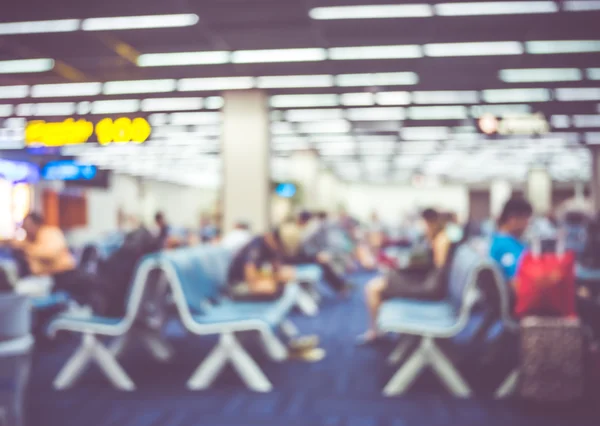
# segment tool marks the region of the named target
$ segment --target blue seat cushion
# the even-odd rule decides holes
[[[32,307],[35,310],[41,310],[48,309],[62,305],[64,305],[69,301],[69,297],[67,293],[61,292],[56,292],[44,297],[36,297],[31,299]]]
[[[400,332],[412,332],[415,334],[425,334],[430,333],[434,335],[438,333],[443,333],[454,326],[457,321],[457,316],[453,305],[447,301],[438,301],[434,302],[405,299],[392,299],[384,303],[381,308],[378,318],[378,323],[381,331]]]
[[[122,321],[122,318],[113,318],[98,316],[88,316],[76,315],[65,313],[56,318],[55,322],[59,323],[63,325],[69,324],[80,325],[89,325],[114,326],[118,324]]]
[[[290,309],[288,305],[279,301],[269,302],[240,302],[225,300],[220,303],[207,310],[205,314],[194,316],[194,320],[200,324],[231,323],[252,320],[256,320],[267,323],[271,328],[277,327],[285,318]]]
[[[588,268],[577,264],[575,274],[577,279],[583,280],[596,281],[600,280],[600,269],[596,269]]]
[[[308,282],[313,283],[321,281],[323,273],[321,267],[317,265],[313,264],[304,264],[295,266],[296,272],[296,277],[297,281],[302,282]]]

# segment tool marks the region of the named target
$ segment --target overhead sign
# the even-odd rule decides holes
[[[25,120],[20,118],[9,118],[4,120],[0,119],[0,150],[4,149],[8,150],[17,149],[22,149],[25,145]]]
[[[47,163],[43,168],[41,174],[43,179],[48,180],[58,180],[62,181],[77,180],[91,180],[97,175],[97,167],[93,165],[82,164],[72,160],[61,160]]]
[[[143,118],[132,119],[124,117],[115,120],[108,118],[102,119],[96,125],[84,119],[75,120],[70,118],[60,122],[48,122],[41,120],[30,121],[27,125],[25,131],[25,142],[27,146],[35,146],[58,147],[81,144],[96,141],[103,145],[114,143],[143,143],[149,138],[151,131],[151,125]]]
[[[31,163],[18,161],[0,160],[0,178],[15,183],[23,182],[30,183],[36,183],[39,179],[39,170],[37,166]]]
[[[478,127],[484,134],[491,135],[495,134],[504,135],[540,135],[550,133],[550,125],[542,113],[536,113],[534,114],[516,114],[506,115],[500,118],[497,117],[492,114],[486,114],[482,115],[478,122]]]
[[[275,189],[275,193],[280,197],[285,198],[292,198],[296,195],[297,191],[297,188],[295,184],[291,183],[281,183],[277,185]]]

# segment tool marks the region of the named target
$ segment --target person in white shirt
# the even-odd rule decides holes
[[[248,224],[240,220],[231,231],[223,237],[221,241],[221,245],[227,249],[233,254],[237,253],[238,251],[248,243],[249,243],[253,236],[249,228]]]

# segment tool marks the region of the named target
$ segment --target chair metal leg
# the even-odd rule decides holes
[[[300,289],[297,300],[297,306],[305,315],[310,316],[316,316],[319,310],[319,308],[317,304],[311,295],[304,289]]]
[[[388,364],[393,365],[399,364],[416,341],[417,339],[413,336],[408,335],[404,335],[400,337],[400,341],[396,347],[391,353],[388,358]]]
[[[267,329],[260,332],[260,335],[263,343],[268,354],[272,360],[280,362],[286,360],[288,357],[288,351],[286,347],[270,329]]]
[[[495,398],[500,399],[508,397],[512,395],[516,391],[519,377],[519,373],[518,369],[514,369],[503,382],[498,389],[495,394]]]
[[[140,337],[142,342],[149,350],[155,359],[161,362],[167,362],[171,360],[173,356],[174,351],[170,344],[163,338],[160,332],[156,332],[148,330],[140,332]]]
[[[420,346],[398,370],[390,380],[383,390],[383,394],[386,396],[402,395],[415,380],[428,364],[426,349],[422,342]]]
[[[116,360],[111,352],[98,341],[95,340],[92,353],[98,365],[103,371],[115,387],[123,391],[131,391],[135,389],[134,383]]]
[[[428,357],[430,365],[440,378],[446,385],[452,394],[457,397],[466,398],[471,395],[471,391],[469,387],[455,367],[431,338],[424,338],[428,348]]]
[[[232,335],[229,344],[229,354],[232,364],[247,386],[252,390],[259,392],[267,392],[271,391],[273,387],[271,383],[256,363],[245,350]]]
[[[124,335],[120,336],[113,340],[109,346],[110,351],[115,358],[121,357],[126,351],[129,346],[130,342],[130,337],[128,333]]]
[[[63,390],[71,387],[87,368],[93,357],[93,348],[95,340],[93,336],[94,335],[86,334],[82,336],[82,343],[72,356],[63,367],[55,379],[53,385],[56,390]]]
[[[228,361],[229,343],[229,339],[230,335],[224,334],[226,335],[221,335],[219,342],[202,363],[198,367],[187,382],[187,387],[191,390],[201,390],[209,388]]]
[[[280,326],[281,331],[286,337],[291,338],[298,336],[299,333],[297,327],[289,320],[284,320]]]

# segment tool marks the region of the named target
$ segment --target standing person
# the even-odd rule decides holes
[[[370,343],[375,341],[379,336],[376,323],[380,307],[384,300],[396,297],[433,300],[442,298],[445,291],[445,272],[451,244],[445,232],[445,225],[439,213],[433,209],[427,209],[422,212],[421,217],[425,226],[427,243],[429,248],[425,258],[417,260],[415,257],[408,266],[400,270],[390,270],[382,276],[375,278],[368,283],[365,289],[367,307],[369,312],[370,320],[369,330],[359,339],[360,343]]]
[[[165,248],[169,237],[170,226],[168,224],[162,211],[160,211],[155,214],[155,223],[158,228],[157,239],[157,245],[159,249]]]

